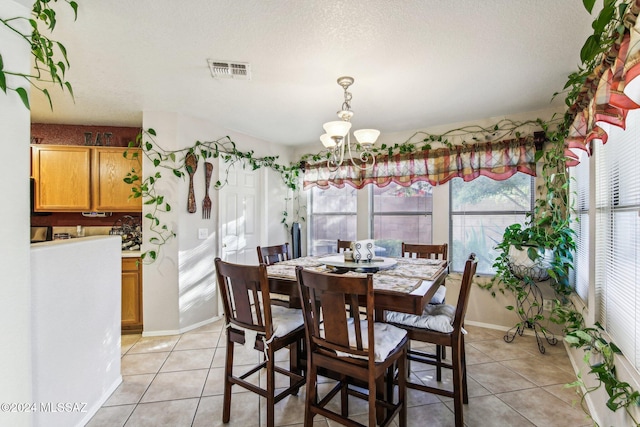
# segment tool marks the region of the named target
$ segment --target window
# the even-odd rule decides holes
[[[570,272],[570,280],[576,292],[586,304],[588,295],[589,285],[589,183],[590,172],[589,158],[586,152],[582,150],[577,150],[576,153],[579,157],[580,164],[569,169],[570,177],[570,204],[573,208],[572,219],[572,227],[575,233],[576,251],[574,255],[574,268]]]
[[[432,211],[433,207],[432,186],[427,182],[417,182],[408,187],[403,187],[397,184],[393,183],[383,188],[372,186],[372,222],[371,227],[377,248],[376,253],[383,256],[401,256],[401,246],[402,242],[418,244],[432,244]]]
[[[615,343],[636,369],[640,369],[640,292],[638,286],[640,278],[640,171],[638,164],[640,160],[640,127],[637,123],[640,119],[640,110],[631,110],[626,118],[627,130],[611,127],[607,144],[595,144],[596,181],[595,206],[596,235],[595,278],[596,303],[599,307],[599,319]]]
[[[533,177],[522,173],[517,173],[506,180],[498,181],[482,176],[468,183],[459,178],[455,178],[450,181],[450,216],[451,270],[461,272],[464,268],[464,263],[469,254],[473,252],[477,255],[478,261],[477,273],[486,274],[493,274],[492,266],[496,257],[495,246],[501,239],[505,228],[514,223],[524,223],[527,213],[531,212],[533,207]]]
[[[314,186],[310,192],[309,213],[309,255],[321,255],[337,252],[336,244],[338,239],[345,240],[356,240],[357,224],[357,190],[349,186],[341,188],[331,187],[325,191]]]

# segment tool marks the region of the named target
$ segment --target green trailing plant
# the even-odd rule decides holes
[[[598,381],[597,385],[588,388],[582,376],[578,373],[578,380],[568,385],[574,387],[581,387],[586,391],[581,400],[581,405],[587,413],[585,398],[588,393],[603,387],[609,397],[606,403],[607,407],[612,411],[624,409],[635,425],[640,425],[629,408],[640,406],[640,392],[634,390],[629,383],[621,381],[617,378],[615,358],[622,355],[621,350],[611,341],[607,337],[604,329],[600,323],[596,322],[593,327],[586,327],[582,314],[576,310],[572,304],[560,304],[560,301],[556,301],[552,319],[554,322],[564,325],[565,340],[571,347],[583,349],[584,353],[583,361],[589,368],[588,373],[595,376]]]
[[[539,128],[542,120],[517,121],[509,119],[503,119],[491,126],[470,125],[448,130],[440,134],[418,131],[411,135],[408,139],[401,143],[385,144],[379,146],[372,146],[370,150],[374,156],[393,156],[399,154],[412,154],[440,148],[447,148],[452,149],[457,146],[486,142],[490,140],[498,140],[520,138],[531,133],[530,128]],[[301,157],[301,162],[320,163],[328,160],[331,156],[331,151],[326,149],[314,154],[308,153]],[[357,143],[356,147],[360,149],[361,145]]]
[[[570,73],[562,92],[555,93],[554,97],[560,94],[565,94],[565,103],[569,108],[577,102],[584,84],[600,64],[605,60],[606,56],[615,42],[620,40],[625,33],[624,16],[629,6],[630,1],[610,0],[603,0],[603,7],[592,24],[593,33],[587,39],[581,48],[580,55],[581,64],[576,72]],[[596,0],[583,0],[583,5],[590,15],[593,11]],[[567,130],[572,117],[565,116],[569,120],[565,123]]]
[[[210,141],[196,141],[193,146],[171,151],[163,149],[154,139],[157,135],[155,129],[147,129],[139,134],[135,140],[129,143],[129,148],[140,148],[141,150],[126,150],[123,155],[130,159],[137,159],[142,154],[154,165],[155,172],[144,177],[134,169],[127,174],[124,181],[132,186],[132,198],[142,198],[144,205],[151,207],[151,211],[144,216],[150,223],[148,241],[154,248],[141,253],[142,262],[153,263],[158,257],[161,247],[176,235],[162,219],[162,214],[171,211],[172,208],[155,186],[162,180],[164,171],[177,178],[183,178],[191,171],[185,161],[187,154],[194,154],[199,159],[221,159],[227,167],[219,174],[221,178],[214,183],[214,189],[218,190],[228,184],[228,174],[231,168],[239,162],[243,162],[243,167],[249,167],[254,170],[264,167],[268,167],[280,174],[285,185],[295,195],[299,195],[300,165],[296,164],[285,166],[277,163],[278,156],[254,157],[254,151],[243,152],[237,149],[235,144],[228,136]],[[295,215],[293,220],[305,220],[298,215],[302,207],[298,201],[294,208]],[[285,210],[282,222],[289,229],[288,215]]]
[[[52,83],[67,91],[73,98],[73,89],[71,83],[66,80],[65,75],[70,65],[65,46],[61,43],[51,39],[43,33],[43,28],[50,33],[55,29],[57,21],[56,12],[51,6],[59,0],[35,0],[30,18],[20,17],[7,18],[0,20],[8,29],[16,33],[27,43],[31,46],[31,52],[33,59],[33,67],[32,72],[28,74],[12,71],[5,68],[3,57],[0,51],[0,88],[5,94],[9,91],[15,91],[27,109],[30,109],[28,89],[24,86],[11,86],[7,84],[7,76],[16,76],[24,79],[26,83],[44,94],[48,101],[51,109],[53,109],[50,91],[40,83]],[[68,0],[61,0],[69,5],[74,13],[74,20],[77,19],[78,4],[74,1]],[[19,23],[26,20],[29,24],[30,33],[23,33],[19,28]]]
[[[550,320],[563,326],[564,339],[571,347],[580,348],[584,351],[584,362],[589,368],[589,374],[594,375],[599,382],[595,387],[587,387],[582,376],[567,386],[582,387],[585,391],[580,404],[588,415],[585,399],[589,393],[603,387],[609,397],[605,405],[613,412],[623,408],[635,425],[640,425],[629,408],[640,406],[640,393],[632,388],[630,384],[618,379],[616,369],[616,356],[623,355],[618,346],[607,338],[604,328],[597,322],[592,326],[587,326],[581,313],[577,311],[568,296],[573,292],[568,285],[568,272],[573,264],[572,253],[576,250],[570,223],[570,211],[568,186],[569,182],[564,161],[565,139],[574,118],[570,109],[564,116],[562,124],[554,131],[549,130],[548,124],[543,124],[550,148],[540,153],[540,157],[544,158],[543,171],[545,196],[536,200],[535,211],[538,215],[531,216],[525,227],[515,224],[507,228],[498,249],[503,252],[494,266],[498,271],[494,280],[486,287],[495,295],[496,280],[500,291],[509,290],[515,293],[517,298],[522,298],[520,281],[516,281],[507,264],[507,253],[509,245],[520,246],[532,245],[555,248],[554,263],[549,271],[557,296]],[[630,2],[611,0],[605,0],[602,9],[592,24],[593,32],[585,42],[580,53],[582,64],[577,72],[570,74],[564,89],[566,105],[570,107],[577,103],[584,85],[594,74],[597,67],[604,62],[612,46],[626,33],[623,18]],[[596,0],[583,0],[586,10],[591,14]],[[529,250],[529,258],[536,259],[539,251]]]
[[[491,281],[481,287],[488,290],[495,296],[496,291],[504,294],[509,291],[519,304],[506,306],[507,310],[518,310],[518,314],[523,320],[515,325],[523,327],[544,321],[544,314],[535,310],[525,310],[522,303],[527,300],[530,289],[539,278],[532,272],[523,275],[513,270],[510,249],[526,250],[529,258],[535,263],[539,263],[546,250],[550,250],[554,253],[549,265],[545,267],[550,279],[550,284],[560,299],[565,299],[571,292],[569,281],[569,273],[573,265],[573,254],[576,248],[573,230],[570,225],[569,188],[568,172],[565,165],[565,149],[562,126],[554,130],[549,130],[549,124],[541,121],[540,126],[544,131],[547,142],[543,150],[536,151],[536,160],[543,159],[542,171],[537,189],[539,196],[535,201],[532,212],[527,214],[524,225],[518,223],[508,226],[503,233],[502,239],[495,247],[498,254],[493,265],[495,274]],[[540,326],[542,331],[546,332],[544,326]]]

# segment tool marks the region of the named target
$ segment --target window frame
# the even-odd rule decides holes
[[[453,211],[454,200],[452,180],[448,181],[449,201],[448,210],[449,224],[448,237],[451,257],[450,260],[450,271],[462,274],[462,270],[454,270],[455,260],[454,230],[454,216],[496,216],[519,215],[523,215],[523,224],[526,219],[528,214],[532,215],[535,204],[536,192],[536,177],[527,174],[530,178],[530,195],[529,199],[530,209],[521,211],[517,210],[508,210],[468,211]],[[478,275],[492,276],[494,273],[487,274],[487,273],[477,272]],[[514,176],[502,181],[507,181]],[[457,180],[462,178],[453,178]]]

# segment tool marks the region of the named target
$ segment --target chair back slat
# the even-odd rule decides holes
[[[462,327],[468,305],[471,287],[477,266],[477,261],[475,253],[471,253],[467,261],[466,261],[461,283],[461,284],[453,325],[454,330],[460,331]]]
[[[260,264],[271,265],[283,261],[292,259],[289,244],[288,242],[280,245],[268,246],[263,247],[259,246],[257,248],[258,259]]]
[[[225,262],[216,257],[215,262],[218,283],[223,302],[224,311],[228,322],[239,327],[250,329],[264,334],[269,338],[273,332],[271,322],[270,300],[266,267],[262,265],[257,266],[233,264]]]
[[[355,242],[351,241],[337,239],[337,253],[341,253],[348,249],[351,249],[352,245]]]
[[[334,293],[320,292],[316,301],[309,302],[316,305],[316,311],[321,313],[322,325],[318,324],[319,328],[314,328],[314,331],[322,331],[318,336],[324,338],[327,342],[344,347],[349,347],[349,340],[347,324],[348,313],[345,308],[345,304],[344,295],[339,293]]]
[[[448,244],[437,245],[415,244],[409,244],[402,242],[402,257],[434,259],[447,260],[448,254]]]
[[[373,292],[373,275],[358,277],[326,273],[321,273],[296,267],[296,273],[303,310],[304,319],[309,341],[312,347],[308,351],[314,351],[317,346],[336,351],[365,357],[371,355],[370,359],[374,361],[373,320],[374,301]],[[366,320],[368,325],[366,338],[360,320]],[[351,347],[349,340],[349,328],[351,330],[355,347]],[[367,350],[363,349],[365,342],[369,343]]]

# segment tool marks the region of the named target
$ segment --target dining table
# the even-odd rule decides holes
[[[365,275],[373,272],[374,299],[376,318],[382,319],[384,309],[421,315],[425,306],[430,302],[440,285],[444,284],[447,274],[448,261],[419,258],[405,258],[377,257],[370,261],[351,262],[344,260],[342,253],[320,256],[307,256],[283,261],[267,266],[270,293],[288,296],[288,304],[292,307],[300,307],[295,270],[297,266],[320,272],[354,275]]]
[[[320,256],[307,256],[278,262],[267,267],[267,271],[270,294],[286,295],[286,304],[290,307],[301,308],[295,271],[298,266],[320,272],[353,275],[364,275],[373,272],[374,302],[375,318],[384,321],[385,310],[389,310],[421,315],[425,307],[445,280],[448,272],[448,261],[419,258],[405,258],[377,257],[369,261],[356,262],[345,259],[343,253]],[[384,399],[392,391],[387,387],[378,387],[379,398]],[[385,409],[378,408],[377,419],[382,420],[385,416]],[[306,361],[301,353],[300,365],[305,365]]]

